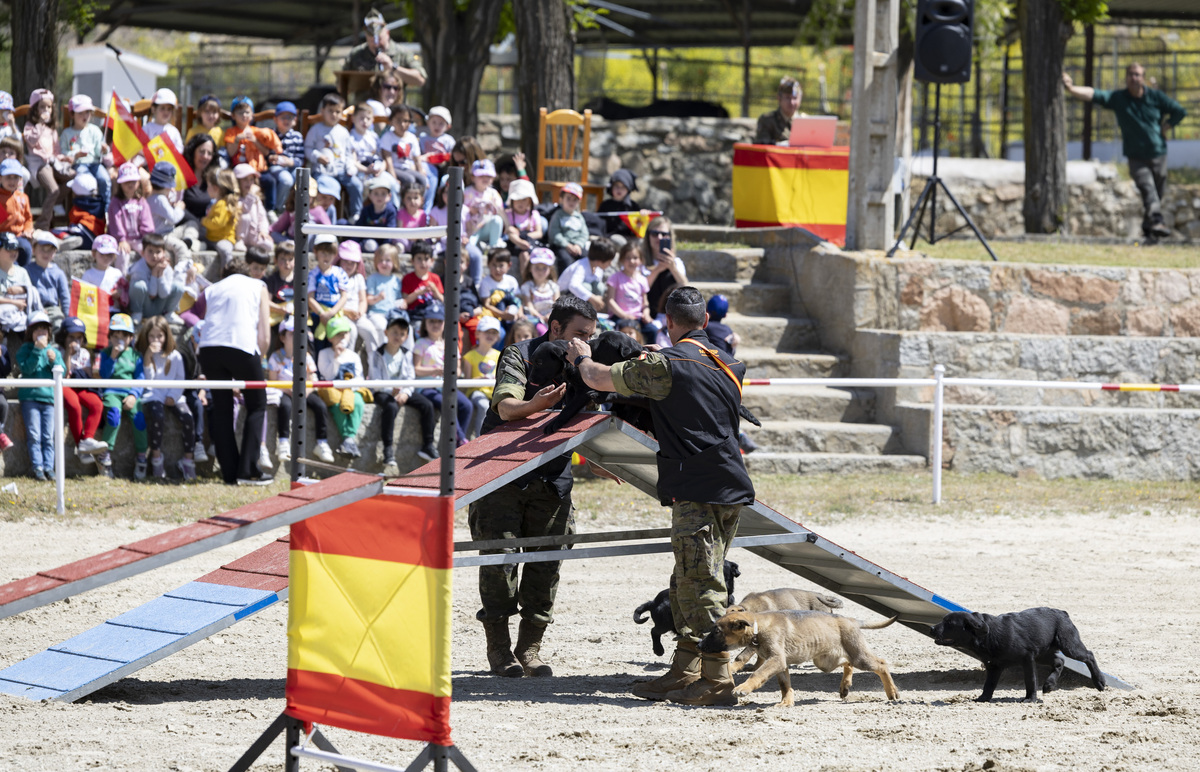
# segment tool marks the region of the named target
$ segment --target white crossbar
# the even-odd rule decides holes
[[[302,224],[301,231],[306,235],[332,235],[343,238],[366,238],[381,239],[394,238],[417,239],[434,239],[447,238],[447,226],[432,226],[420,228],[395,228],[341,225],[330,225],[311,223]]]
[[[340,767],[347,767],[365,772],[406,772],[403,768],[373,762],[315,749],[311,749],[303,746],[293,746],[289,751],[291,755],[297,758],[305,758],[330,763]]]

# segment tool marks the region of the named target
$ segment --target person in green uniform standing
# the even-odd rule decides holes
[[[1114,112],[1122,134],[1123,153],[1128,159],[1130,175],[1139,191],[1144,205],[1143,232],[1148,239],[1156,240],[1170,235],[1170,230],[1163,221],[1161,202],[1164,196],[1167,177],[1167,150],[1164,129],[1177,125],[1188,114],[1181,105],[1159,90],[1147,87],[1144,66],[1135,62],[1126,69],[1126,89],[1112,91],[1074,85],[1069,74],[1063,73],[1063,83],[1068,94],[1078,100],[1091,102]]]
[[[394,71],[406,86],[420,87],[424,85],[427,75],[419,56],[407,53],[401,46],[390,39],[390,33],[380,12],[373,9],[364,19],[366,30],[366,41],[352,48],[344,62],[342,70],[365,71]]]

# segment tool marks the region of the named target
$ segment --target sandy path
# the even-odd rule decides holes
[[[1138,685],[1138,691],[1096,691],[1074,676],[1041,704],[1022,704],[1019,673],[1005,679],[994,704],[975,704],[983,673],[972,660],[899,626],[866,633],[875,651],[890,660],[901,700],[888,705],[876,676],[859,673],[848,701],[837,698],[838,675],[794,667],[795,708],[777,709],[778,690],[765,687],[735,709],[686,709],[629,698],[628,683],[665,667],[651,652],[648,629],[631,623],[632,609],[664,586],[671,562],[667,555],[567,563],[556,622],[545,643],[559,677],[549,680],[500,680],[485,675],[482,630],[476,622],[476,571],[468,568],[456,574],[453,737],[481,770],[726,770],[730,769],[899,770],[1194,770],[1200,767],[1200,669],[1196,657],[1200,610],[1191,585],[1200,572],[1200,519],[1153,513],[1149,515],[1005,518],[860,517],[817,529],[823,535],[958,602],[995,613],[1044,604],[1067,608],[1104,669]],[[0,696],[0,770],[225,770],[283,707],[286,607],[262,613],[75,704],[32,703]],[[268,535],[0,622],[0,664],[7,665],[139,604],[275,537]],[[0,524],[3,582],[165,529],[164,525],[30,522]],[[332,730],[329,736],[347,753],[405,766],[417,752],[417,745]],[[742,551],[738,594],[781,586],[809,587],[802,579]],[[257,769],[282,770],[281,742]],[[873,620],[876,615],[849,603],[845,613]],[[622,526],[603,520],[586,524],[588,531]]]

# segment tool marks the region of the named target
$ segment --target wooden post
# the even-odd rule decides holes
[[[886,249],[893,245],[895,219],[893,186],[897,108],[899,21],[899,0],[858,0],[855,12],[853,104],[852,111],[849,195],[847,214],[847,247],[853,249]]]

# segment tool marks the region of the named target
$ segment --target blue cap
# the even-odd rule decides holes
[[[77,333],[86,335],[86,324],[80,319],[73,316],[67,316],[63,321],[62,329],[65,334],[73,334]]]
[[[712,321],[719,321],[727,315],[729,307],[729,302],[727,297],[722,294],[715,294],[708,300],[706,309]]]
[[[248,106],[252,113],[254,110],[254,102],[249,96],[238,96],[233,99],[230,107],[231,111],[236,110],[243,105]]]
[[[13,175],[24,176],[25,170],[24,166],[14,158],[9,158],[0,163],[0,176],[8,176]]]
[[[160,161],[154,164],[153,169],[150,175],[150,183],[152,188],[163,189],[175,189],[177,172],[176,167],[171,163],[167,161]]]
[[[15,251],[19,250],[19,243],[16,236],[10,232],[0,232],[0,250]]]
[[[285,101],[277,104],[275,111],[275,115],[288,114],[298,115],[298,111],[293,102]]]
[[[423,319],[441,320],[445,320],[445,312],[443,302],[434,300],[429,302],[425,307]]]
[[[329,175],[322,175],[317,178],[317,185],[318,193],[332,196],[336,199],[340,200],[341,196],[341,187],[337,179]],[[0,164],[0,169],[2,169],[2,164]],[[1,177],[3,172],[0,172]]]

